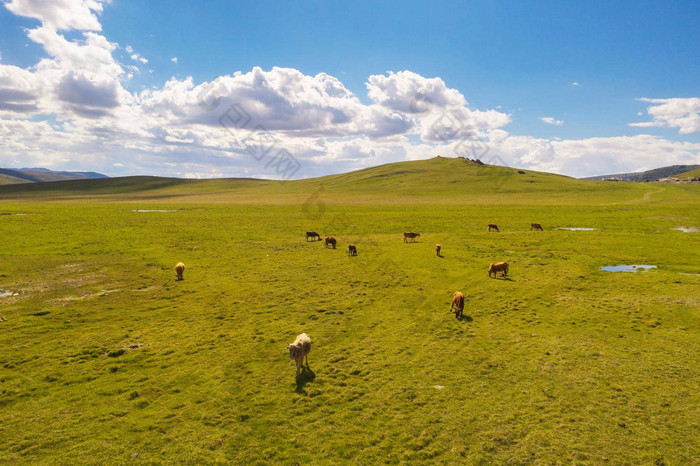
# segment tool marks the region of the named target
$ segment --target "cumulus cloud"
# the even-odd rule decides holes
[[[145,91],[138,95],[138,103],[143,112],[165,118],[172,124],[199,124],[219,127],[227,110],[233,105],[245,112],[251,121],[267,130],[307,137],[341,137],[363,135],[378,138],[407,133],[415,124],[411,116],[377,104],[365,105],[336,78],[324,73],[313,76],[305,75],[296,69],[275,67],[268,72],[256,67],[252,71],[219,77],[210,82],[195,85],[191,77],[183,80],[170,79],[163,88]],[[216,102],[215,109],[210,106],[210,102]]]
[[[449,88],[441,78],[427,78],[410,71],[390,72],[386,75],[371,75],[367,81],[368,96],[378,105],[399,112],[412,115],[417,121],[421,129],[421,138],[426,141],[446,142],[475,136],[479,131],[494,129],[508,124],[511,120],[509,115],[494,110],[482,111],[470,109],[464,96],[455,89]]]
[[[498,154],[508,165],[581,177],[605,174],[647,170],[667,165],[700,163],[700,144],[673,141],[650,135],[644,135],[564,140],[554,140],[524,136],[511,136],[503,132],[488,142],[492,153]]]
[[[700,132],[700,98],[696,97],[690,98],[680,98],[660,99],[640,98],[636,100],[655,104],[647,108],[647,113],[653,117],[653,121],[647,122],[630,123],[629,126],[638,127],[670,127],[679,129],[679,134],[687,134]]]
[[[496,154],[510,165],[581,176],[700,161],[700,144],[674,142],[647,135],[624,138],[593,138],[581,140],[555,140],[508,134],[503,128],[511,122],[511,115],[495,109],[474,109],[463,95],[438,77],[425,77],[408,70],[368,76],[366,100],[350,91],[338,78],[325,73],[307,75],[296,69],[278,67],[235,72],[206,82],[195,82],[193,78],[171,78],[163,86],[130,93],[122,84],[141,71],[137,65],[149,62],[129,45],[125,46],[127,64],[120,63],[113,55],[121,47],[100,34],[99,15],[105,2],[94,0],[55,1],[13,0],[4,6],[13,13],[41,20],[41,25],[27,31],[28,38],[42,47],[46,57],[27,69],[0,63],[0,164],[103,171],[109,174],[151,174],[194,177],[227,176],[281,177],[271,158],[288,154],[301,167],[294,177],[307,177],[340,172],[396,161],[421,159],[437,155],[464,155],[466,146],[477,145],[469,155],[487,161]],[[697,110],[693,103],[668,100],[649,100],[654,121],[645,123],[652,126],[670,125],[692,133]],[[541,118],[549,124],[564,124],[550,116]],[[61,31],[73,29],[80,32],[66,36]]]
[[[564,124],[564,121],[560,120],[557,120],[552,117],[540,117],[540,121],[541,120],[546,123],[552,125],[559,126]]]
[[[572,82],[572,84],[570,85],[575,86],[579,86],[581,85],[577,82]]]
[[[103,3],[109,3],[109,0],[12,0],[3,5],[15,15],[37,19],[46,27],[55,30],[68,30],[73,29],[95,31],[101,30],[101,25],[97,16],[103,12]]]

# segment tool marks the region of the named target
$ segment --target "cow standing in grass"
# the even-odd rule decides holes
[[[184,263],[180,262],[176,265],[175,269],[176,273],[176,279],[179,281],[184,279],[184,273],[185,267]]]
[[[459,291],[456,291],[453,296],[451,308],[451,312],[454,312],[457,319],[463,316],[463,312],[465,300],[465,297],[463,293]]]
[[[312,240],[313,241],[320,241],[321,239],[320,235],[316,232],[312,231],[307,231],[306,234],[306,241],[308,242],[310,237]]]
[[[498,263],[493,263],[489,265],[488,274],[489,278],[491,278],[492,273],[495,279],[500,271],[503,275],[503,278],[507,277],[509,266],[507,262],[496,262]]]
[[[325,246],[327,249],[330,245],[333,249],[336,249],[337,240],[333,237],[326,237],[325,240]]]
[[[293,343],[287,346],[290,359],[294,359],[296,363],[296,374],[298,376],[303,365],[304,358],[306,358],[306,367],[309,368],[308,359],[308,354],[311,348],[311,342],[310,338],[307,334],[303,333],[298,335]]]
[[[500,231],[497,225],[495,224],[489,224],[488,226],[488,230],[489,232],[493,230],[500,232]]]
[[[348,251],[349,255],[353,256],[357,256],[357,249],[355,245],[349,245],[348,247]]]
[[[435,249],[436,251],[436,255],[439,257],[441,257],[441,246],[440,244],[436,244]]]
[[[535,230],[543,231],[543,227],[538,223],[532,223],[531,222],[530,231]]]
[[[409,239],[414,240],[411,242],[415,242],[417,237],[420,237],[420,233],[410,232],[405,232],[403,235],[403,240],[405,243]]]

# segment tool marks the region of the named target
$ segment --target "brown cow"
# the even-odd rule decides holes
[[[308,359],[308,353],[310,352],[311,344],[310,338],[307,334],[303,333],[298,335],[293,343],[286,347],[289,351],[290,359],[295,359],[297,377],[302,367],[304,358],[306,358],[306,367],[309,368]]]
[[[184,273],[185,267],[184,263],[180,262],[175,266],[177,280],[182,280],[184,279],[183,275]]]
[[[502,272],[504,278],[508,275],[509,266],[507,262],[498,262],[490,264],[488,271],[489,279],[493,273],[495,279],[498,272]]]
[[[357,250],[355,245],[349,245],[348,248],[348,253],[352,256],[357,256]]]
[[[435,248],[437,256],[440,257],[441,255],[441,246],[440,244],[436,244]]]
[[[412,239],[414,243],[415,242],[415,238],[418,237],[420,237],[420,233],[410,232],[405,232],[403,235],[403,241],[407,243],[407,239]]]
[[[538,230],[543,231],[543,227],[538,223],[531,223],[530,230],[531,232],[534,228],[534,230]]]
[[[325,240],[325,247],[328,248],[330,244],[334,250],[335,248],[336,250],[336,244],[337,242],[335,238],[333,237],[326,237]]]
[[[488,226],[488,230],[489,232],[493,230],[500,232],[500,231],[497,225],[495,224],[489,224]]]
[[[464,305],[465,299],[464,295],[460,291],[456,291],[453,296],[451,308],[451,312],[455,311],[455,317],[460,318],[463,314]]]

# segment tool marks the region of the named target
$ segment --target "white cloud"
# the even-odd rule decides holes
[[[658,99],[640,98],[636,100],[655,104],[647,108],[647,113],[653,117],[653,121],[649,122],[630,123],[629,126],[638,127],[666,127],[679,128],[679,134],[687,134],[700,132],[700,98],[696,97],[682,98]]]
[[[12,0],[4,4],[5,8],[16,15],[37,19],[46,27],[53,30],[68,30],[72,29],[96,31],[102,30],[97,16],[103,12],[103,4],[111,0]]]
[[[559,126],[564,124],[564,121],[559,120],[555,120],[553,117],[542,117],[539,119],[548,124],[553,125]]]
[[[672,141],[650,135],[644,135],[601,138],[592,138],[573,140],[554,140],[535,138],[528,136],[512,136],[503,133],[498,137],[492,137],[489,142],[490,148],[489,154],[498,154],[508,165],[580,177],[645,170],[673,164],[700,164],[700,144]]]
[[[368,95],[376,104],[389,109],[411,115],[418,121],[421,129],[421,138],[426,141],[443,142],[475,136],[479,131],[493,129],[507,125],[511,120],[509,115],[494,110],[482,111],[470,109],[464,96],[456,89],[448,88],[441,78],[426,78],[410,71],[390,72],[386,75],[371,75],[367,81]]]
[[[88,0],[41,2],[34,0],[15,0],[4,5],[12,12],[41,20],[43,25],[27,31],[28,38],[42,47],[46,57],[27,69],[0,63],[0,164],[103,171],[116,174],[150,174],[199,177],[230,176],[280,177],[263,160],[254,159],[248,149],[259,140],[245,138],[267,136],[271,155],[285,149],[303,165],[296,178],[335,173],[395,161],[462,154],[466,142],[478,136],[484,140],[475,156],[487,161],[496,154],[511,165],[581,176],[648,168],[666,164],[700,162],[700,144],[674,142],[647,135],[624,138],[593,138],[581,140],[544,139],[510,134],[503,129],[511,120],[511,116],[496,109],[472,109],[464,96],[438,77],[427,78],[410,71],[372,75],[366,80],[368,102],[349,90],[338,78],[324,73],[311,76],[290,68],[255,69],[219,77],[209,82],[197,83],[191,78],[169,80],[162,86],[135,93],[127,91],[122,84],[141,71],[135,64],[121,64],[113,55],[120,46],[98,33],[103,2]],[[669,99],[651,101],[654,120],[644,125],[675,125],[683,131],[693,128],[693,110]],[[145,65],[148,61],[127,44],[128,59]],[[61,29],[83,30],[80,39],[67,39]],[[550,116],[541,118],[549,124],[564,124]],[[249,133],[256,126],[269,132]]]
[[[130,55],[130,58],[134,61],[138,61],[142,63],[143,64],[147,64],[148,62],[148,60],[137,53],[134,53]]]
[[[571,85],[574,86],[579,86],[581,85],[577,82],[572,82]]]

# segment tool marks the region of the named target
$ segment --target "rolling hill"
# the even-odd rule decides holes
[[[638,182],[653,181],[662,178],[679,175],[692,170],[700,169],[700,165],[674,165],[640,172],[620,174],[604,175],[592,177],[581,178],[587,180],[592,180],[601,181],[610,178],[615,178],[627,181],[634,181]]]
[[[86,179],[96,179],[107,178],[107,176],[99,173],[93,172],[54,171],[44,168],[30,168],[12,169],[0,168],[0,184],[36,183],[69,180]]]
[[[696,168],[696,169],[676,175],[677,178],[691,178],[700,177],[700,167]]]
[[[242,178],[200,180],[143,176],[72,180],[0,186],[0,198],[33,197],[64,199],[91,196],[124,200],[183,198],[192,197],[197,201],[222,199],[229,201],[235,196],[241,200],[279,202],[302,200],[315,193],[323,193],[324,198],[403,199],[429,199],[435,197],[461,199],[465,197],[503,197],[512,202],[514,193],[578,193],[598,189],[598,184],[559,175],[500,166],[482,165],[460,158],[435,157],[431,159],[392,163],[341,174],[291,181],[276,181]]]

